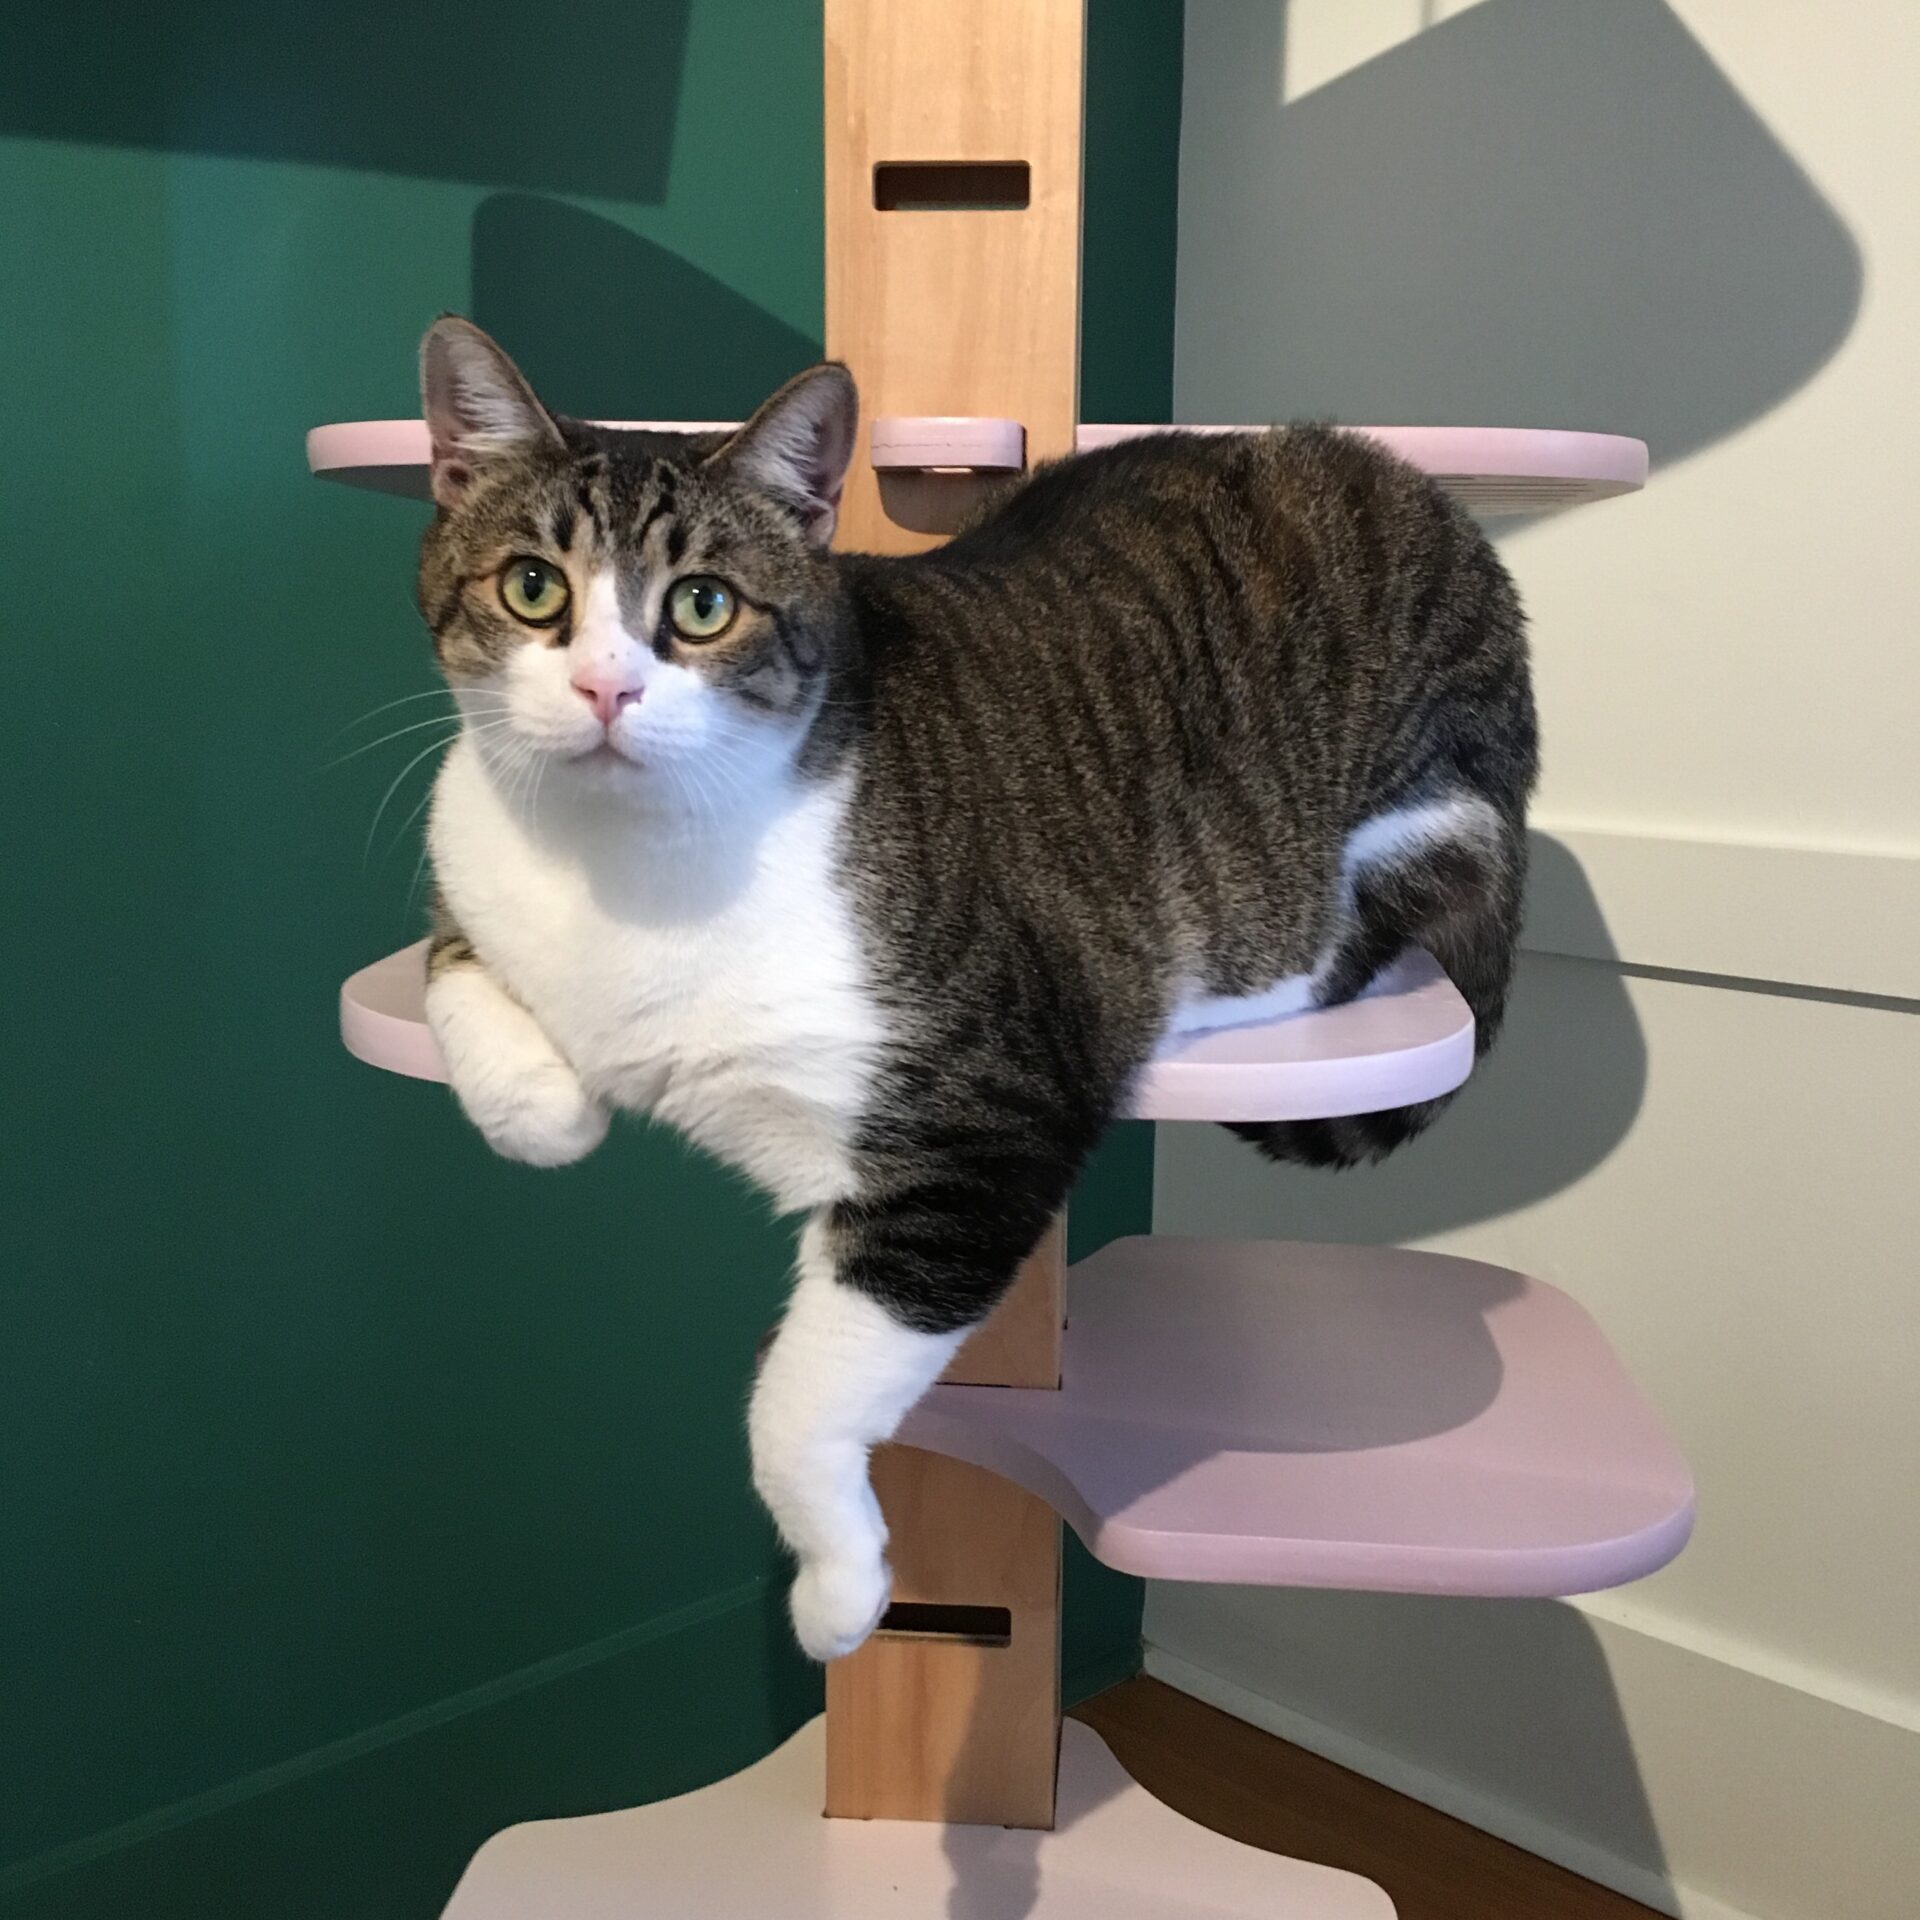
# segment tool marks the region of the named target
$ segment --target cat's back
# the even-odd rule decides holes
[[[1210,433],[1172,428],[1045,464],[1006,489],[941,553],[945,564],[962,568],[1008,566],[1058,553],[1166,547],[1197,534],[1222,542],[1215,564],[1278,553],[1301,539],[1322,542],[1362,523],[1379,537],[1370,550],[1347,555],[1351,563],[1376,568],[1415,565],[1437,532],[1476,531],[1436,482],[1362,434],[1309,422],[1265,430]]]
[[[1153,435],[1039,468],[942,549],[909,559],[850,558],[847,572],[865,643],[857,706],[866,716],[853,858],[893,921],[924,926],[949,916],[963,930],[979,898],[1010,900],[1034,923],[1073,923],[1066,947],[1202,935],[1205,945],[1310,966],[1351,834],[1473,774],[1474,787],[1516,820],[1534,776],[1534,723],[1518,597],[1480,528],[1428,477],[1357,433],[1308,425],[1255,433]]]
[[[882,641],[911,634],[923,643],[908,669],[923,664],[928,635],[977,659],[996,655],[1016,678],[1035,641],[1082,651],[1092,672],[1110,667],[1099,655],[1114,639],[1156,630],[1189,636],[1211,661],[1281,670],[1287,663],[1275,641],[1301,639],[1293,664],[1333,663],[1366,677],[1417,680],[1423,656],[1457,653],[1464,633],[1517,669],[1522,665],[1518,604],[1505,571],[1475,520],[1432,479],[1362,433],[1307,423],[1251,433],[1168,430],[1046,464],[1002,492],[944,548],[902,561],[853,560],[854,578]]]
[[[1205,717],[1216,730],[1238,715],[1267,748],[1334,728],[1365,758],[1368,732],[1392,729],[1398,712],[1470,683],[1509,685],[1525,706],[1524,629],[1512,583],[1477,523],[1431,478],[1359,433],[1313,424],[1256,432],[1154,434],[1045,465],[1010,488],[942,549],[905,560],[850,556],[847,564],[868,644],[875,708],[883,725],[923,738],[931,726],[1042,741],[1084,731],[1067,711],[1076,703],[1104,711],[1114,747],[1143,753]]]

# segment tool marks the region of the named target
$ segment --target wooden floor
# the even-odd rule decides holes
[[[1170,1807],[1218,1832],[1275,1852],[1364,1874],[1386,1890],[1403,1920],[1658,1920],[1651,1910],[1479,1830],[1277,1738],[1147,1677],[1113,1687],[1074,1710],[1074,1716],[1099,1731],[1130,1774]]]

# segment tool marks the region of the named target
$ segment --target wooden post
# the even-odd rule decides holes
[[[827,1675],[827,1814],[836,1816],[1051,1828],[1059,1731],[1060,1522],[1043,1501],[993,1474],[945,1457],[893,1445],[876,1452],[874,1485],[888,1520],[895,1585],[890,1612],[866,1647],[830,1666]],[[1058,1351],[1064,1231],[1057,1222],[1003,1306],[958,1355],[948,1376],[975,1383],[997,1353],[1009,1374],[1029,1369],[1034,1357]],[[1047,1380],[1029,1384],[1058,1387],[1057,1357]]]
[[[979,483],[963,476],[873,472],[866,429],[876,414],[1013,418],[1024,426],[1028,463],[1071,452],[1077,423],[1084,0],[825,0],[827,351],[851,366],[863,396],[863,430],[842,506],[841,544],[868,551],[911,552],[935,545],[977,495]],[[993,1475],[951,1460],[893,1446],[876,1454],[873,1478],[890,1526],[895,1605],[869,1645],[827,1670],[827,1811],[830,1815],[1051,1828],[1059,1732],[1060,1522],[1042,1502]],[[1064,1221],[1055,1223],[999,1309],[958,1354],[947,1379],[982,1386],[1058,1388],[1063,1311]]]
[[[919,500],[898,480],[885,501],[870,463],[866,427],[875,415],[977,415],[1015,419],[1025,427],[1028,464],[1072,451],[1077,422],[1084,0],[825,0],[826,338],[829,353],[848,362],[860,385],[865,419],[842,509],[842,544],[869,551],[912,552],[938,543],[938,530],[915,524],[926,496],[965,491],[926,475]]]

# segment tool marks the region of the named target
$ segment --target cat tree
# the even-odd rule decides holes
[[[699,1792],[627,1812],[515,1826],[483,1846],[454,1893],[447,1920],[585,1920],[970,1914],[978,1920],[1144,1915],[1383,1920],[1392,1905],[1371,1881],[1238,1845],[1176,1816],[1128,1779],[1094,1733],[1060,1718],[1058,1640],[1062,1517],[1107,1565],[1154,1578],[1466,1595],[1566,1595],[1644,1576],[1685,1544],[1694,1505],[1688,1470],[1585,1312],[1553,1287],[1473,1262],[1395,1250],[1142,1238],[1105,1248],[1068,1276],[1060,1221],[1027,1263],[1015,1288],[874,1465],[893,1540],[895,1603],[869,1644],[827,1671],[827,1713],[753,1768]],[[904,553],[938,543],[990,475],[1150,429],[1077,423],[1084,0],[826,0],[827,347],[856,371],[870,423],[846,491],[843,543]],[[1135,1114],[1162,1121],[1295,1119],[1391,1108],[1456,1088],[1473,1066],[1473,1017],[1439,967],[1414,953],[1350,1006],[1200,1038],[1161,1055],[1137,1092]],[[1576,503],[1641,486],[1645,446],[1616,436],[1541,431],[1364,428],[1486,512]],[[426,1080],[445,1077],[423,1017],[423,944],[356,973],[341,990],[342,1037],[363,1061]],[[360,485],[425,494],[426,430],[417,420],[321,426],[308,437],[312,470]]]

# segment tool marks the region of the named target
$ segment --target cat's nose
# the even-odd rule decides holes
[[[602,725],[610,728],[623,707],[642,699],[643,689],[636,675],[613,666],[605,667],[592,666],[580,669],[572,677],[572,686],[593,708]]]

